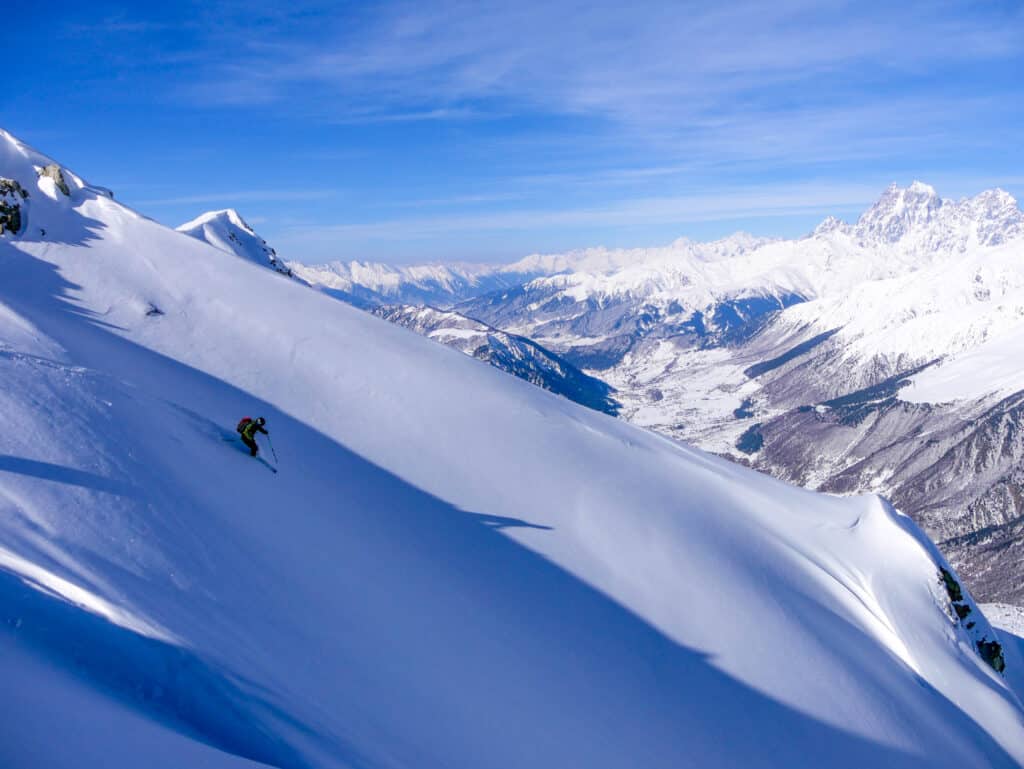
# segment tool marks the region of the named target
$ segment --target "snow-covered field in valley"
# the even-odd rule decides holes
[[[799,489],[560,398],[202,241],[145,219],[65,169],[38,174],[54,162],[0,133],[0,174],[25,188],[19,232],[0,235],[0,675],[0,767],[310,767],[507,769],[737,767],[1015,767],[1024,763],[1024,669],[1014,649],[1001,675],[980,658],[976,644],[997,636],[967,594],[968,622],[957,619],[939,569],[949,566],[914,524],[878,497],[835,498]],[[255,461],[239,446],[233,428],[242,415],[266,416],[271,441]]]

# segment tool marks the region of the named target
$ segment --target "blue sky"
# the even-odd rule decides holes
[[[852,219],[890,182],[926,181],[951,198],[998,186],[1024,198],[1024,2],[643,2],[536,2],[257,2],[19,4],[5,11],[5,84],[0,90],[0,125],[157,220],[174,226],[209,209],[236,207],[287,259],[369,259],[404,263],[443,260],[491,261],[591,245],[638,246],[666,243],[680,236],[711,239],[741,229],[764,235],[800,235],[829,213]]]

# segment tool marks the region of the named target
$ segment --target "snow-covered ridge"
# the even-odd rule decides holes
[[[282,262],[273,248],[250,227],[233,208],[205,213],[194,219],[177,227],[178,231],[203,241],[215,247],[274,270],[285,275],[292,275],[290,268]]]
[[[724,296],[790,292],[812,297],[842,294],[858,283],[906,274],[976,249],[1024,239],[1024,214],[1013,197],[1001,190],[991,190],[957,202],[940,198],[932,188],[917,181],[906,189],[893,185],[852,225],[829,217],[808,237],[797,240],[758,239],[742,233],[710,244],[681,240],[661,249],[588,250],[555,257],[530,257],[513,268],[542,267],[559,276],[537,279],[536,286],[565,286],[573,298],[640,297],[658,303],[681,299],[696,306],[707,305]]]

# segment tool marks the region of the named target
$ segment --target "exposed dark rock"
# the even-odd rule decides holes
[[[997,641],[982,640],[977,642],[976,647],[979,654],[993,669],[1000,673],[1005,672],[1005,660],[1001,644]]]
[[[0,235],[7,234],[17,234],[21,231],[24,221],[22,210],[23,203],[28,197],[28,193],[16,180],[5,178],[0,178]]]
[[[753,403],[751,399],[744,399],[740,407],[739,407],[733,411],[733,416],[737,419],[746,419],[754,416]]]
[[[947,569],[940,567],[940,576],[951,602],[958,602],[963,600],[963,595],[962,590],[958,582]]]
[[[976,621],[964,622],[967,617],[972,614],[972,600],[966,596],[957,578],[946,568],[940,566],[939,575],[942,583],[950,600],[950,605],[957,620],[972,639],[979,656],[997,672],[1002,673],[1005,669],[1005,661],[1001,644],[994,640],[990,641],[985,635],[979,638],[975,632],[977,625]]]
[[[21,185],[17,180],[0,177],[0,195],[8,196],[7,195],[20,197],[22,200],[29,198],[29,193]]]
[[[70,196],[70,189],[64,177],[63,172],[60,166],[56,164],[50,164],[38,171],[40,177],[46,177],[52,179],[59,190],[66,196]]]
[[[744,432],[736,442],[736,448],[740,451],[746,454],[754,454],[761,450],[764,444],[764,436],[761,431],[761,423],[753,425]]]

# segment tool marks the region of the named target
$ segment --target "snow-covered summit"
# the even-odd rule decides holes
[[[876,203],[867,210],[859,219],[856,228],[857,235],[864,240],[886,243],[896,243],[911,231],[927,228],[933,223],[944,202],[937,194],[934,188],[915,180],[908,188],[900,188],[895,182],[889,186]]]
[[[905,239],[914,240],[934,251],[963,252],[970,247],[996,245],[1024,235],[1024,216],[1013,197],[999,189],[985,191],[973,197],[956,201],[940,198],[932,186],[915,181],[909,188],[890,186],[877,203],[861,216],[854,229],[856,236],[867,244],[895,244]]]
[[[180,232],[208,243],[213,246],[253,262],[270,268],[285,275],[292,275],[291,270],[278,257],[275,250],[248,225],[237,211],[232,208],[204,213],[190,221],[175,228]]]

